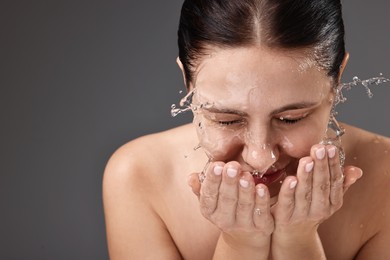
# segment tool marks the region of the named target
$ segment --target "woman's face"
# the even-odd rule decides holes
[[[272,195],[276,195],[279,190],[281,181],[286,175],[295,175],[299,158],[309,155],[311,145],[321,142],[325,134],[332,106],[333,90],[332,92],[333,81],[325,72],[317,67],[315,62],[304,56],[303,52],[297,52],[277,51],[259,47],[242,47],[244,48],[220,49],[216,48],[199,62],[193,87],[194,92],[193,101],[194,123],[197,129],[200,145],[212,161],[237,161],[242,164],[243,170],[258,173],[255,182],[263,182],[268,186]]]

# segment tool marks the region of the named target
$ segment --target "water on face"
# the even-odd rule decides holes
[[[345,161],[345,155],[341,141],[341,136],[345,133],[344,129],[340,126],[335,118],[337,114],[336,107],[339,103],[343,103],[347,100],[344,95],[344,91],[348,91],[352,88],[362,86],[365,90],[369,98],[374,97],[370,87],[374,85],[379,85],[385,83],[390,82],[390,79],[384,77],[381,73],[379,76],[363,80],[355,76],[351,82],[341,83],[335,88],[335,98],[333,101],[333,107],[329,116],[329,121],[321,143],[327,145],[333,145],[338,148],[341,166],[343,166]],[[194,123],[196,117],[198,120],[197,125],[201,132],[206,134],[205,129],[208,125],[204,123],[202,119],[199,119],[199,113],[200,108],[213,106],[213,104],[207,102],[198,104],[197,105],[193,104],[193,99],[196,94],[195,89],[187,94],[180,102],[178,108],[174,103],[171,107],[171,115],[175,117],[180,114],[184,113],[188,111],[192,111],[194,115]],[[236,133],[233,138],[226,138],[207,140],[210,143],[215,143],[216,147],[221,146],[221,143],[230,141],[234,138],[243,138],[240,133]],[[208,158],[209,158],[202,172],[203,174],[213,159],[212,153],[206,149],[204,151]],[[258,178],[263,178],[265,171],[253,170],[252,175]],[[248,142],[258,142],[253,138],[251,136],[251,132],[244,134],[244,139]],[[272,149],[270,149],[270,157],[275,161],[277,159]],[[282,146],[291,147],[294,145],[285,137],[287,143]],[[262,144],[264,151],[270,144]],[[201,145],[194,147],[194,151],[200,149]],[[259,155],[251,153],[251,157],[255,158]]]

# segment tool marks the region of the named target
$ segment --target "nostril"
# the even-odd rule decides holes
[[[279,150],[269,144],[261,144],[255,145],[251,144],[247,144],[244,148],[242,152],[242,156],[243,160],[250,168],[253,174],[260,175],[264,172],[270,169],[275,163],[278,159],[279,155]]]

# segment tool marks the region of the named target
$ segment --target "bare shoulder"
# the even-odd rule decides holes
[[[179,259],[180,256],[164,223],[156,209],[156,205],[161,204],[162,192],[168,188],[170,178],[175,178],[175,172],[174,155],[188,146],[185,136],[191,131],[188,125],[170,130],[138,138],[120,147],[111,157],[106,167],[103,182],[103,197],[108,245],[111,259],[140,259],[157,258],[157,252],[162,259]]]
[[[349,162],[353,164],[362,168],[364,172],[367,172],[370,176],[375,175],[382,177],[386,176],[386,171],[390,170],[390,138],[374,133],[361,129],[354,127],[348,126],[345,140],[348,145],[348,150],[347,155],[349,158]],[[382,174],[378,173],[382,172]]]
[[[361,217],[359,226],[362,231],[362,237],[366,237],[364,244],[359,252],[357,259],[390,259],[390,252],[388,249],[388,243],[390,240],[390,222],[388,221],[390,214],[390,138],[360,129],[352,127],[348,127],[348,132],[351,136],[346,138],[349,146],[349,158],[347,163],[360,167],[363,171],[363,176],[353,187],[349,196],[354,203],[352,203],[356,210]]]
[[[177,154],[184,154],[186,150],[188,150],[191,143],[191,125],[186,125],[165,131],[140,137],[125,144],[118,149],[111,157],[107,165],[105,172],[105,177],[113,177],[110,175],[115,175],[116,178],[121,178],[135,181],[139,181],[143,184],[152,184],[157,179],[165,179],[163,178],[156,178],[155,174],[145,174],[148,173],[154,173],[157,171],[164,169],[165,170],[160,173],[163,174],[170,171],[172,167],[175,167],[174,160],[178,157]]]

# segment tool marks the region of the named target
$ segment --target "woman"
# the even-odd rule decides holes
[[[387,245],[390,238],[390,224],[386,217],[390,214],[390,201],[386,187],[389,183],[389,157],[390,143],[388,139],[344,124],[340,126],[334,118],[334,107],[340,97],[339,81],[349,57],[344,48],[344,32],[340,2],[336,0],[283,0],[279,1],[259,0],[186,0],[183,5],[178,33],[179,53],[178,60],[189,94],[182,104],[192,109],[194,116],[193,124],[140,138],[121,147],[112,157],[107,166],[104,179],[104,202],[110,259],[365,259],[388,259],[390,255]]]

